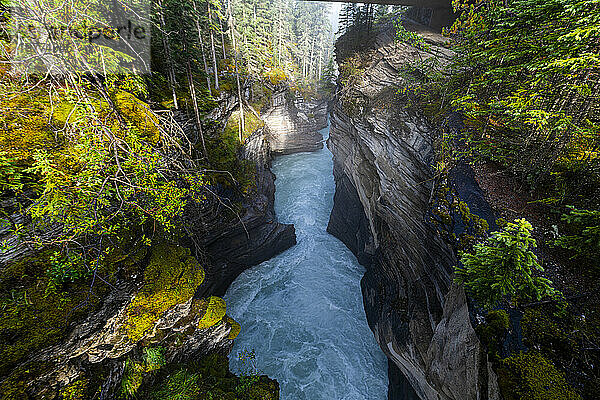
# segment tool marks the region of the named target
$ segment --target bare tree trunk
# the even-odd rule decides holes
[[[214,38],[213,26],[212,17],[212,12],[210,4],[210,1],[207,2],[209,21],[209,27],[211,46],[211,50],[213,62],[213,68],[215,83],[215,89],[219,91],[219,86],[218,73],[216,55],[215,51]]]
[[[282,42],[282,9],[283,5],[280,1],[279,13],[278,24],[278,65],[280,68],[281,64]]]
[[[235,36],[235,24],[231,8],[230,1],[228,6],[229,20],[229,26],[230,30],[231,42],[233,46],[234,54],[234,61],[236,80],[237,83],[238,99],[240,111],[239,138],[240,142],[243,142],[243,133],[245,130],[245,125],[243,103],[242,92],[239,74],[238,61],[238,53],[237,44]]]
[[[318,74],[318,78],[319,82],[321,80],[322,70],[322,48],[323,44],[321,41],[321,44],[319,48],[319,59]]]
[[[208,159],[208,155],[205,144],[200,116],[198,107],[194,81],[193,78],[190,60],[189,62],[189,58],[186,63],[189,88],[194,110],[196,126],[202,143],[203,153],[204,157]]]
[[[195,0],[193,0],[193,4],[195,15],[195,23],[198,34],[198,40],[201,46],[201,51],[208,89],[209,90],[209,94],[212,98],[212,93],[210,77],[205,52],[204,41],[203,43],[202,33],[200,25],[199,16],[197,6]]]
[[[227,58],[226,54],[225,43],[225,39],[223,25],[222,20],[219,21],[220,26],[220,30],[221,40],[222,49],[223,59],[226,59]]]
[[[158,0],[158,5],[159,21],[160,25],[163,48],[167,59],[168,69],[168,76],[174,104],[175,109],[179,109],[178,102],[175,90],[176,83],[176,79],[174,70],[173,61],[169,44],[166,34],[166,23],[165,23],[162,5],[162,0]]]
[[[314,44],[315,40],[314,37],[311,41],[311,48],[310,52],[309,61],[308,77],[310,80],[311,75],[313,75],[313,62],[314,48]]]

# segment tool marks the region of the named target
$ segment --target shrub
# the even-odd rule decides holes
[[[63,255],[59,252],[55,252],[50,257],[50,266],[46,272],[49,278],[49,286],[58,286],[68,282],[74,282],[80,279],[86,278],[91,275],[91,271],[87,266],[84,259],[78,254],[70,251],[67,255]]]
[[[532,225],[524,219],[518,219],[512,223],[508,223],[501,231],[493,232],[486,242],[475,244],[472,253],[461,252],[461,260],[462,266],[456,267],[456,282],[464,283],[468,291],[480,305],[486,309],[491,309],[503,300],[507,300],[514,303],[523,298],[528,299],[534,298],[538,300],[543,297],[557,295],[558,291],[551,287],[551,281],[542,277],[534,276],[533,270],[544,271],[535,255],[530,249],[536,247],[536,241],[531,236]]]
[[[464,113],[473,129],[470,143],[484,158],[498,161],[534,186],[549,189],[547,202],[561,202],[567,199],[576,199],[583,193],[597,197],[600,193],[600,159],[598,151],[600,126],[594,114],[598,104],[597,87],[600,60],[598,56],[598,45],[600,38],[600,3],[595,0],[454,0],[453,5],[460,16],[450,31],[456,34],[455,81],[452,85],[453,106]],[[577,171],[578,179],[571,179],[573,171]]]
[[[582,260],[589,263],[597,261],[600,257],[600,211],[588,210],[581,210],[574,207],[569,207],[571,211],[567,214],[563,214],[562,219],[567,225],[572,234],[563,236],[556,240],[555,244],[572,252],[572,258]]]

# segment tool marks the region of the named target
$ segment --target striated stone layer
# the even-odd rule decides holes
[[[294,102],[288,99],[289,90],[273,93],[273,104],[264,114],[263,119],[268,129],[266,137],[274,156],[307,151],[315,151],[323,147],[323,137],[318,131],[327,126],[327,103],[323,101],[317,102]]]
[[[497,382],[488,362],[485,348],[480,343],[470,322],[468,305],[463,288],[452,282],[452,267],[456,262],[453,252],[435,233],[435,229],[426,222],[432,188],[432,144],[434,133],[419,113],[400,106],[392,106],[396,87],[402,83],[402,66],[436,55],[443,65],[450,53],[444,46],[444,38],[421,27],[407,24],[408,29],[420,31],[430,47],[427,52],[393,40],[394,32],[392,26],[380,31],[368,56],[369,62],[355,86],[340,88],[341,97],[332,107],[329,146],[334,155],[334,171],[336,190],[328,231],[341,239],[367,268],[362,284],[364,303],[368,322],[380,346],[394,365],[390,367],[390,398],[419,398],[425,400],[459,400],[498,399]],[[407,381],[415,392],[407,388]]]
[[[197,290],[196,297],[201,297],[210,294],[223,295],[229,286],[241,272],[274,256],[296,244],[295,230],[293,224],[284,224],[277,222],[274,209],[275,176],[269,168],[272,157],[272,153],[267,139],[269,135],[268,127],[264,127],[254,133],[246,140],[243,157],[256,163],[256,192],[245,200],[243,206],[243,213],[239,219],[234,219],[227,223],[216,223],[210,224],[207,230],[198,235],[197,239],[206,253],[210,265],[207,269],[207,278],[204,284]],[[195,224],[202,222],[198,220],[190,220],[192,230]]]

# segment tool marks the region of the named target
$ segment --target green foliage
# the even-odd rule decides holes
[[[448,181],[447,172],[440,170],[434,191],[435,196],[432,199],[430,219],[438,230],[438,233],[458,249],[463,251],[471,249],[476,242],[485,238],[489,229],[489,225],[486,220],[471,212],[467,204],[462,201],[454,189],[449,186]],[[455,223],[460,222],[464,227],[464,231],[457,235],[453,232]],[[453,216],[459,217],[459,221],[455,221]],[[438,162],[438,168],[443,168]]]
[[[140,225],[151,222],[168,231],[176,231],[177,221],[188,201],[200,201],[204,199],[202,174],[197,170],[185,170],[180,162],[185,159],[194,165],[179,145],[172,144],[167,155],[163,146],[176,140],[159,127],[159,118],[149,110],[146,104],[120,89],[111,90],[110,100],[94,90],[85,87],[86,99],[78,99],[67,88],[51,93],[38,88],[15,96],[4,96],[0,104],[5,127],[0,130],[0,146],[3,150],[1,162],[5,164],[10,161],[10,178],[3,176],[13,189],[22,188],[23,176],[28,177],[26,188],[33,190],[34,196],[30,198],[23,196],[17,198],[23,205],[32,204],[25,208],[35,227],[21,232],[30,242],[40,245],[72,242],[81,237],[117,236],[119,231],[132,224]],[[2,82],[0,92],[5,93],[15,89],[10,82]],[[49,237],[39,233],[50,229],[54,234]],[[28,109],[24,115],[19,109]]]
[[[66,282],[72,282],[89,277],[93,271],[89,268],[88,268],[82,256],[74,252],[70,252],[66,255],[63,255],[59,252],[54,252],[50,257],[50,264],[49,268],[46,272],[50,280],[49,284],[54,287],[59,286]]]
[[[426,43],[422,36],[415,32],[409,31],[406,29],[402,23],[402,19],[399,18],[394,21],[394,26],[396,31],[396,35],[395,39],[400,42],[405,43],[420,50],[429,50],[430,46]]]
[[[121,393],[127,398],[133,398],[140,387],[142,383],[144,371],[144,367],[143,365],[132,360],[133,359],[128,358],[125,362],[125,368],[123,376],[121,382]]]
[[[555,203],[593,198],[598,199],[600,194],[600,159],[598,151],[600,140],[600,126],[596,115],[599,99],[593,93],[598,91],[600,68],[598,45],[600,41],[600,3],[595,0],[515,0],[508,2],[501,0],[453,1],[456,10],[463,12],[451,31],[456,34],[456,73],[451,85],[453,105],[468,116],[468,124],[472,129],[468,144],[475,148],[482,157],[500,162],[534,186],[548,188],[547,201]]]
[[[244,393],[248,392],[251,387],[257,383],[258,383],[260,375],[259,371],[256,365],[256,354],[254,350],[249,350],[245,349],[238,354],[241,364],[240,384],[236,388],[236,393]]]
[[[600,259],[600,211],[588,210],[581,210],[574,207],[569,207],[571,211],[567,214],[563,214],[562,219],[567,225],[568,230],[571,234],[562,236],[554,242],[556,245],[572,251],[572,258],[580,260],[592,265]]]
[[[242,146],[239,140],[239,113],[234,113],[228,121],[222,134],[207,139],[206,146],[210,155],[209,169],[220,171],[226,171],[230,173],[221,173],[207,174],[207,178],[212,182],[231,188],[236,189],[240,193],[246,194],[252,190],[255,186],[255,176],[256,166],[251,162],[247,160],[242,160],[239,156]],[[252,130],[258,129],[262,124],[254,115],[249,112],[244,113],[246,123],[245,126],[244,139],[252,133]]]
[[[162,370],[154,381],[148,381],[151,385],[143,385],[137,393],[138,398],[145,398],[157,400],[186,399],[211,400],[229,400],[233,399],[246,400],[274,400],[279,398],[279,392],[277,383],[265,377],[238,377],[230,372],[228,358],[220,354],[213,353],[186,365],[174,365]]]
[[[125,367],[123,376],[121,382],[121,394],[127,398],[134,398],[143,382],[145,375],[159,370],[165,366],[166,362],[164,354],[165,350],[161,347],[146,347],[143,349],[142,362],[137,362],[128,357],[125,363]]]
[[[503,360],[503,367],[499,371],[499,384],[503,397],[507,400],[529,399],[532,400],[581,400],[581,398],[566,381],[564,374],[557,370],[554,365],[540,354],[536,352],[529,352],[525,353],[519,353]]]
[[[159,346],[160,347],[145,347],[143,351],[143,361],[145,368],[146,372],[151,372],[160,369],[166,365],[165,353],[165,349]]]
[[[556,296],[559,292],[551,286],[552,284],[548,279],[534,275],[533,270],[544,271],[531,249],[536,247],[536,241],[531,236],[532,225],[524,219],[519,219],[505,225],[501,231],[493,232],[485,242],[476,244],[472,253],[461,252],[461,259],[462,266],[456,267],[456,281],[464,283],[467,290],[482,307],[489,309],[496,307],[501,301],[506,300],[513,304],[522,299],[540,299],[547,296]]]
[[[5,152],[0,152],[0,195],[7,191],[20,191],[23,187],[23,174],[16,164],[16,159],[7,156]]]
[[[486,346],[489,354],[496,360],[500,360],[499,351],[505,336],[509,328],[509,317],[506,311],[502,310],[494,310],[488,312],[485,318],[485,323],[479,324],[475,329],[480,339]]]
[[[153,399],[160,400],[190,400],[197,399],[200,393],[200,389],[198,384],[199,380],[199,374],[191,373],[186,369],[180,369],[168,377],[168,378],[162,387],[154,393]]]

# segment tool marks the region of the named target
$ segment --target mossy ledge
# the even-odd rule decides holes
[[[143,338],[151,329],[163,313],[178,304],[187,302],[193,295],[197,287],[203,282],[205,275],[204,269],[200,266],[196,259],[190,255],[190,250],[186,248],[163,243],[153,247],[149,263],[144,272],[144,286],[136,295],[127,308],[127,334],[130,340],[136,342]]]
[[[110,270],[103,266],[103,273],[110,271],[111,284],[115,285],[122,278],[120,291],[113,290],[107,285],[96,288],[95,295],[103,294],[100,302],[97,295],[93,306],[78,310],[70,328],[64,324],[65,317],[81,299],[72,299],[72,288],[80,288],[81,298],[85,298],[89,286],[84,282],[71,283],[58,293],[45,293],[43,283],[27,276],[43,276],[48,264],[49,252],[43,252],[3,269],[3,285],[25,288],[27,296],[7,303],[0,330],[5,336],[11,333],[16,339],[13,346],[3,348],[5,373],[0,388],[0,399],[91,399],[100,390],[107,390],[116,397],[128,397],[122,390],[122,383],[130,375],[136,377],[134,392],[167,371],[173,374],[181,370],[190,371],[189,362],[216,354],[223,358],[230,352],[232,341],[240,332],[241,326],[227,315],[225,300],[216,296],[194,299],[194,294],[205,278],[205,271],[189,249],[165,240],[156,240],[151,247],[145,245],[135,246],[128,252],[116,251],[105,259],[111,266]],[[148,369],[146,359],[151,349],[160,348],[164,363],[154,363]],[[267,379],[265,389],[275,394],[267,399],[277,398],[278,388],[277,383]],[[194,378],[202,387],[211,387],[217,383],[206,384],[204,374]],[[214,398],[233,398],[225,396],[232,390],[212,391]],[[127,374],[131,366],[143,365],[143,373]],[[16,325],[14,316],[30,315]],[[227,371],[227,380],[241,380]],[[39,293],[33,289],[38,286],[42,288]],[[78,327],[94,326],[88,330]]]

